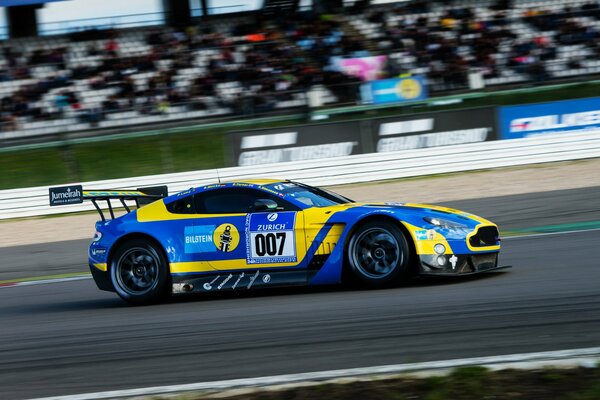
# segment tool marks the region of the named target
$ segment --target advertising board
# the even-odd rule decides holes
[[[497,139],[495,127],[494,108],[490,107],[482,108],[440,112],[373,120],[372,137],[374,142],[372,147],[378,152],[386,152],[442,146],[481,142]]]
[[[545,103],[502,107],[499,108],[500,139],[511,139],[558,133],[579,132],[586,130],[600,128],[600,97],[560,101]]]
[[[233,153],[234,165],[244,166],[293,161],[327,158],[357,154],[361,154],[363,150],[360,138],[359,122],[336,123],[286,127],[273,129],[238,132],[229,135]]]
[[[364,104],[378,104],[400,102],[408,101],[425,100],[428,96],[427,92],[426,81],[423,76],[415,76],[413,77],[401,78],[380,80],[368,82],[361,85],[361,99]]]

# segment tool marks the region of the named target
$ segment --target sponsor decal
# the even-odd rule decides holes
[[[415,232],[415,236],[416,240],[427,240],[427,230],[416,230]]]
[[[192,193],[193,191],[193,189],[190,189],[177,193],[177,197],[182,197]]]
[[[454,255],[452,255],[449,260],[452,266],[452,269],[455,269],[457,261],[458,261],[458,258]]]
[[[286,263],[293,263],[297,262],[294,230],[295,222],[296,212],[281,212],[279,213],[260,213],[248,214],[246,221],[246,228],[247,234],[246,238],[247,258],[247,264]]]
[[[229,252],[234,251],[237,247],[240,241],[240,237],[239,233],[237,229],[232,223],[226,223],[222,224],[215,229],[213,235],[213,239],[218,251],[225,252]]]
[[[268,284],[271,280],[271,276],[269,274],[265,274],[262,279],[263,283]]]
[[[264,191],[268,192],[272,194],[280,197],[284,197],[284,194],[282,193],[265,186],[261,186],[258,188]]]
[[[217,289],[220,290],[221,290],[224,285],[233,277],[233,274],[229,274],[223,281],[222,283],[218,285]]]
[[[213,239],[215,229],[215,225],[200,225],[196,226],[184,226],[184,249],[185,253],[194,253],[215,252],[215,245]]]
[[[220,277],[220,275],[219,275],[212,280],[212,281],[205,283],[204,282],[203,288],[208,291],[212,290],[212,284],[213,286]]]
[[[254,275],[250,278],[250,281],[248,285],[247,284],[247,289],[250,289],[252,286],[254,282],[258,276],[260,272],[261,271],[257,270]]]
[[[426,230],[422,229],[424,230],[416,230],[415,233],[415,238],[418,240],[432,240],[434,239],[436,234],[435,230],[431,229],[430,230]]]
[[[234,284],[233,283],[232,289],[234,289],[235,290],[238,285],[243,278],[244,278],[245,274],[243,271],[238,277]]]
[[[73,185],[75,186],[55,187],[49,189],[49,198],[51,206],[63,205],[74,204],[78,204],[83,202],[82,189],[82,185]]]
[[[256,186],[255,184],[245,183],[234,182],[232,185],[232,186],[237,187],[245,187],[252,188]]]
[[[95,256],[102,256],[106,254],[107,250],[106,248],[92,248],[91,253]]]

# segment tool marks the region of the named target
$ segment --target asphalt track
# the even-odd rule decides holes
[[[148,307],[129,307],[112,294],[98,291],[91,280],[25,287],[0,288],[0,398],[14,399],[313,371],[460,358],[600,346],[600,260],[598,246],[600,234],[598,230],[508,240],[504,241],[501,263],[515,265],[511,271],[460,280],[421,280],[399,288],[375,291],[326,288],[318,290],[270,291],[178,298],[166,304]],[[600,220],[600,188],[448,203],[490,218],[511,229],[554,224]],[[33,265],[36,254],[31,252],[28,263]]]

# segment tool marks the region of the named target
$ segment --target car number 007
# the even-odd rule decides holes
[[[255,251],[258,256],[261,257],[266,255],[273,256],[277,255],[281,256],[283,253],[286,237],[286,233],[281,232],[277,233],[257,234],[254,239],[255,243]]]

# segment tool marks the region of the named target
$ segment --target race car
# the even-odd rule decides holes
[[[369,288],[389,287],[416,275],[465,275],[498,270],[500,243],[498,227],[490,221],[466,212],[432,205],[401,203],[359,203],[327,190],[292,181],[263,179],[220,183],[193,188],[167,197],[167,187],[142,188],[132,191],[86,191],[79,186],[50,189],[51,206],[92,200],[103,220],[96,222],[96,232],[89,247],[89,264],[92,275],[99,289],[116,292],[122,299],[135,304],[156,303],[175,293],[235,291],[259,288],[304,285],[327,285],[350,281]],[[116,218],[111,200],[119,200],[127,213]],[[111,219],[105,217],[99,201],[107,201]],[[132,200],[138,208],[127,206]]]

